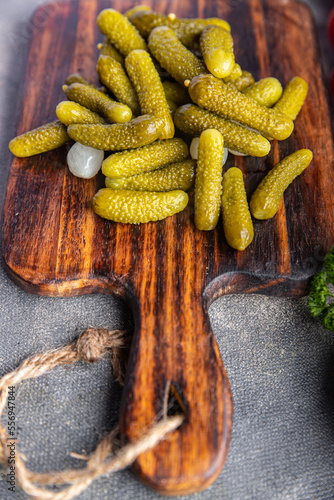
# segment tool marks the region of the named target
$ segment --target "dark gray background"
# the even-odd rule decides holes
[[[232,441],[226,464],[219,478],[209,489],[189,498],[199,500],[219,499],[234,500],[295,500],[334,499],[334,336],[309,315],[305,299],[270,298],[254,296],[230,296],[217,300],[210,309],[211,321],[231,383],[235,408]],[[82,466],[81,461],[70,457],[69,452],[90,453],[101,438],[116,422],[121,390],[113,380],[109,360],[105,359],[94,365],[79,364],[71,368],[59,368],[37,380],[25,382],[17,390],[17,422],[20,450],[26,454],[31,468],[42,471]],[[108,296],[88,296],[70,299],[54,299],[30,295],[16,287],[0,266],[0,376],[17,367],[27,356],[66,344],[88,326],[115,328],[128,327],[131,323],[131,314],[121,300]],[[36,0],[0,0],[0,198],[3,206],[10,157],[8,143],[15,133],[15,115],[18,103],[20,65],[24,64],[25,52],[32,29],[29,19],[35,7],[44,2]],[[97,481],[78,498],[82,500],[126,499],[149,500],[162,498],[136,480],[129,470]],[[327,74],[334,63],[334,56],[326,40],[325,23],[333,1],[308,0],[314,12],[321,40],[323,58]],[[26,495],[19,491],[12,493],[8,491],[6,482],[0,480],[0,500],[27,499]]]

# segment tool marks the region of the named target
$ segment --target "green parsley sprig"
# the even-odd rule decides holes
[[[312,280],[310,294],[308,300],[308,306],[311,313],[314,317],[319,317],[321,320],[324,327],[334,332],[334,303],[328,303],[328,297],[334,297],[329,291],[328,284],[334,285],[334,245],[324,259],[324,271],[315,274]]]

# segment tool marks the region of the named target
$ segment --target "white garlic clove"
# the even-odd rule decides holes
[[[84,145],[76,142],[70,149],[67,155],[67,162],[70,172],[74,175],[81,178],[89,179],[95,176],[99,171],[101,167],[102,163],[104,159],[104,151],[98,150]]]
[[[249,156],[246,154],[242,153],[229,149],[228,150],[229,152],[235,156]]]
[[[194,139],[193,137],[190,147],[190,154],[192,158],[193,159],[197,160],[198,158],[198,153],[199,137],[195,137]]]
[[[222,161],[222,165],[224,166],[227,160],[228,156],[228,154],[229,150],[225,147],[224,148],[224,152]]]

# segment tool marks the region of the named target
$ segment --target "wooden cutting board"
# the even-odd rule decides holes
[[[135,470],[144,481],[165,494],[189,493],[205,488],[217,477],[225,461],[231,435],[232,403],[228,381],[208,319],[208,306],[217,297],[225,294],[254,292],[268,294],[299,295],[305,293],[309,279],[334,241],[334,212],[333,144],[329,111],[313,21],[307,6],[291,0],[235,0],[168,2],[148,0],[155,10],[174,13],[184,17],[222,17],[231,24],[237,61],[257,79],[275,75],[284,85],[297,74],[309,82],[309,94],[291,137],[282,143],[273,142],[270,154],[265,159],[230,157],[225,168],[235,165],[243,171],[249,197],[267,171],[280,159],[300,148],[310,148],[315,155],[312,164],[287,190],[277,215],[270,221],[254,221],[255,236],[253,243],[242,253],[227,247],[221,221],[215,231],[203,232],[194,229],[192,204],[183,212],[160,222],[141,225],[123,225],[100,219],[90,209],[90,200],[99,187],[103,186],[102,176],[88,181],[73,177],[66,168],[67,147],[28,159],[12,159],[4,211],[2,252],[5,264],[12,278],[26,290],[43,295],[64,296],[93,293],[117,293],[132,305],[136,327],[123,399],[121,422],[124,435],[132,441],[163,412],[170,388],[174,386],[182,401],[187,419],[181,428],[150,452],[142,455],[135,465]],[[94,20],[101,9],[111,6],[123,12],[132,5],[130,1],[110,0],[66,0],[39,7],[32,19],[33,32],[23,82],[20,112],[17,129],[17,135],[54,119],[56,104],[64,98],[61,87],[68,73],[79,71],[89,79],[96,81],[97,42],[101,39]]]

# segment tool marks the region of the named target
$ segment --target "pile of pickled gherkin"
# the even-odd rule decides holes
[[[244,250],[253,240],[252,216],[257,219],[269,219],[277,213],[285,188],[310,164],[313,156],[310,150],[304,149],[294,152],[272,168],[253,193],[248,204],[242,171],[234,166],[222,174],[228,153],[263,157],[270,152],[270,140],[286,140],[293,131],[295,120],[309,91],[307,83],[296,75],[284,89],[276,78],[266,78],[255,82],[253,76],[235,61],[230,25],[222,19],[179,19],[174,14],[164,15],[141,5],[122,14],[113,9],[105,9],[98,15],[97,24],[105,39],[98,47],[100,52],[96,67],[102,87],[95,86],[79,74],[70,75],[62,88],[68,100],[58,104],[56,111],[58,119],[13,139],[9,146],[14,155],[22,157],[35,155],[61,146],[72,139],[75,143],[68,152],[68,166],[73,174],[86,179],[96,175],[102,166],[106,186],[93,197],[92,208],[101,217],[118,222],[135,224],[161,220],[182,211],[189,202],[188,192],[194,189],[194,222],[197,229],[205,231],[215,229],[221,212],[227,244],[238,250]],[[191,157],[185,137],[194,137],[190,149]],[[104,152],[110,152],[104,160]]]

